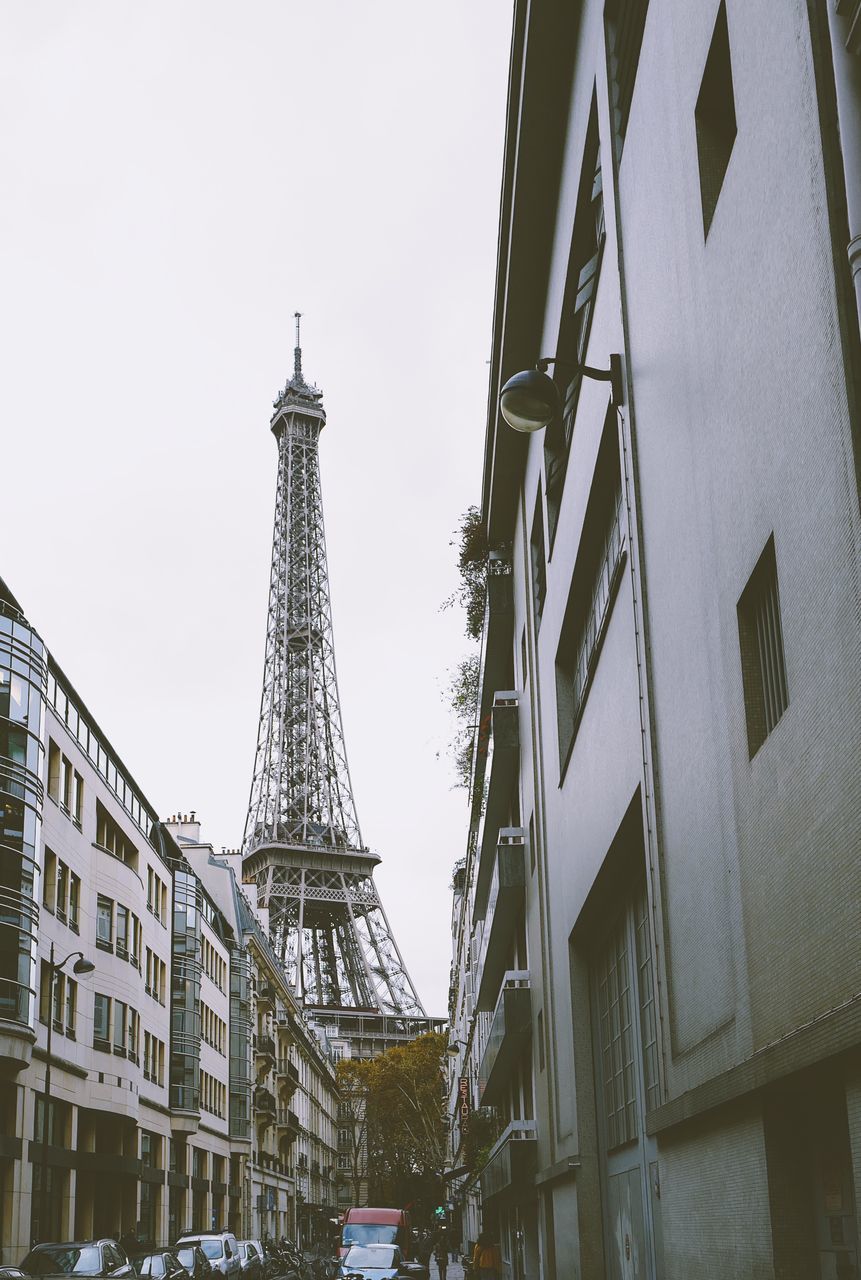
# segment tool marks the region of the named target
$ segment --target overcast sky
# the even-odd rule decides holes
[[[461,616],[438,607],[457,584],[451,536],[461,511],[479,500],[511,10],[508,0],[435,0],[430,4],[344,0],[84,0],[29,1],[0,7],[0,306],[3,350],[0,572],[160,814],[195,809],[216,848],[241,842],[253,760],[261,682],[276,464],[270,404],[292,369],[293,311],[303,311],[304,372],[324,390],[328,421],[320,445],[338,669],[347,745],[363,838],[384,857],[376,878],[401,949],[428,1011],[444,1014],[447,994],[451,866],[465,848],[467,805],[441,752],[453,730],[441,693],[448,670],[468,649]]]

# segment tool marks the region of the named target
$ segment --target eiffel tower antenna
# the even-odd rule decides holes
[[[307,383],[301,369],[300,315],[297,311],[293,375],[275,401],[271,427],[278,445],[278,469],[263,682],[256,754],[243,846],[243,877],[257,885],[259,903],[270,911],[270,932],[291,983],[309,1010],[353,1012],[379,1019],[426,1017],[396,944],[372,876],[380,858],[363,845],[346,756],[336,672],[317,442],[326,419],[321,390]]]

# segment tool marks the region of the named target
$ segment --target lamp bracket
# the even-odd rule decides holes
[[[603,370],[558,357],[544,357],[539,359],[536,366],[540,372],[546,373],[549,365],[561,365],[592,379],[599,381],[607,381],[611,383],[611,393],[613,405],[619,405],[623,399],[622,364],[621,355],[617,353],[612,353],[609,358],[609,369]]]

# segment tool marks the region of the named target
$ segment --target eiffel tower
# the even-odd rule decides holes
[[[372,876],[379,859],[362,841],[346,756],[336,675],[318,451],[319,435],[326,421],[321,392],[303,376],[299,321],[297,312],[293,375],[275,401],[271,427],[278,445],[278,470],[263,684],[256,755],[243,843],[243,880],[257,884],[258,903],[269,910],[270,934],[289,979],[310,1018],[353,1041],[355,1056],[363,1056],[431,1028],[397,947]]]

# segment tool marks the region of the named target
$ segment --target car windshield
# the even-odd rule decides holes
[[[395,1260],[396,1252],[395,1247],[368,1247],[354,1244],[349,1250],[344,1260],[344,1266],[348,1268],[376,1268],[389,1269],[397,1265]]]
[[[72,1274],[86,1274],[100,1271],[102,1266],[99,1248],[95,1245],[59,1245],[47,1247],[42,1247],[29,1253],[22,1262],[22,1269],[31,1275]]]
[[[187,1269],[193,1269],[194,1265],[194,1247],[188,1247],[177,1250],[177,1257],[181,1265]]]
[[[364,1245],[375,1243],[395,1245],[397,1238],[397,1225],[374,1223],[344,1225],[342,1243],[346,1246],[358,1244]]]
[[[217,1239],[203,1239],[200,1243],[200,1247],[208,1260],[220,1259],[223,1255],[223,1249],[222,1242]]]

